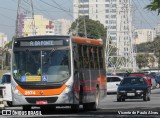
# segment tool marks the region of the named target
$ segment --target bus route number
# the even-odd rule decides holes
[[[35,91],[27,90],[26,92],[25,90],[25,95],[35,95],[37,93]]]

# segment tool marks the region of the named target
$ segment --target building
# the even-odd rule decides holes
[[[54,20],[55,30],[54,28],[55,35],[68,35],[69,27],[70,29],[71,25],[72,22],[68,20],[64,19],[57,19],[59,20]]]
[[[34,15],[34,19],[35,27],[34,30],[31,26],[33,22],[32,21],[33,19],[32,19],[28,17],[24,18],[24,23],[23,34],[22,32],[23,36],[43,35],[67,35],[70,27],[71,27],[71,21],[65,19],[51,20],[45,18],[41,15]],[[34,33],[35,31],[35,35]]]
[[[8,43],[7,36],[8,35],[4,35],[6,34],[0,32],[0,48],[4,48],[4,46]]]
[[[154,39],[156,35],[156,34],[155,30],[149,29],[137,29],[134,31],[135,43],[137,44],[149,42],[152,42]]]
[[[116,55],[111,56],[113,57],[114,56],[121,59],[123,62],[118,62],[119,64],[122,63],[126,65],[123,65],[123,67],[129,67],[134,68],[135,62],[132,62],[135,60],[133,54],[134,49],[133,48],[132,25],[131,3],[131,0],[73,0],[73,12],[74,20],[78,18],[80,16],[88,17],[89,19],[96,20],[100,21],[107,29],[107,37],[108,41],[109,39],[112,41],[110,41],[117,49]],[[125,60],[129,60],[129,64],[125,64],[126,63]],[[106,56],[109,57],[109,54]],[[120,66],[121,68],[122,66],[122,65]]]
[[[74,0],[73,5],[73,12],[74,20],[78,18],[79,16],[83,16],[90,17],[88,18],[95,20],[99,20],[106,28],[107,26],[107,37],[109,40],[110,38],[112,43],[116,43],[119,49],[121,46],[119,54],[124,55],[125,51],[130,51],[129,47],[126,46],[130,45],[126,43],[131,42],[130,40],[132,40],[132,30],[131,21],[132,23],[131,14],[131,0]],[[121,41],[121,45],[120,43]]]
[[[160,37],[160,24],[158,24],[155,29],[156,36]]]
[[[34,24],[31,23],[33,23],[32,19],[29,17],[25,17],[24,20],[24,24],[23,31],[22,35],[25,36],[41,35],[53,35],[54,33],[54,26],[52,21],[45,18],[41,15],[34,15]],[[32,24],[33,25],[35,24],[35,28],[32,28]],[[35,35],[34,33],[35,31]]]

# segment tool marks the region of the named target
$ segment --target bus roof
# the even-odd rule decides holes
[[[73,42],[78,43],[87,44],[98,45],[102,45],[103,43],[102,39],[93,39],[81,37],[74,37],[72,38]]]
[[[53,38],[70,38],[70,36],[68,35],[35,35],[37,36],[33,36],[19,37],[15,38],[18,39],[23,39],[21,40],[26,39],[28,40],[29,39],[33,40],[33,38],[38,39],[45,39],[43,38],[48,39],[55,37]]]
[[[74,37],[67,35],[39,35],[37,36],[31,36],[21,37],[17,37],[16,40],[20,40],[18,39],[25,40],[33,40],[33,38],[37,39],[41,39],[39,40],[44,39],[49,39],[54,37],[55,39],[64,38],[72,38],[72,41],[76,43],[86,44],[97,45],[102,45],[103,43],[102,39],[93,39],[81,37],[72,36]]]

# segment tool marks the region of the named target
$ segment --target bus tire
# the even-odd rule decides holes
[[[98,85],[96,88],[96,97],[95,102],[91,103],[90,106],[91,110],[97,110],[99,103],[100,95],[100,91]]]
[[[83,87],[84,86],[80,85],[80,89],[79,96],[79,102],[80,104],[83,103]]]
[[[23,107],[23,111],[30,111],[31,110],[31,106],[27,105],[24,105]]]
[[[7,104],[10,108],[12,105],[12,101],[7,101]]]
[[[84,103],[83,106],[83,110],[86,111],[90,110],[90,103]]]
[[[97,110],[99,104],[99,100],[100,96],[99,87],[96,87],[96,97],[95,102],[88,103],[84,103],[83,106],[83,108],[85,111],[90,110]]]

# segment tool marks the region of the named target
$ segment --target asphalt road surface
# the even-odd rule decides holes
[[[48,111],[47,108],[45,113],[42,113],[39,108],[33,108],[29,115],[25,115],[25,113],[22,113],[22,108],[20,107],[8,107],[4,110],[11,110],[12,114],[13,115],[6,115],[0,116],[0,118],[11,118],[11,117],[15,118],[19,117],[26,118],[36,117],[37,118],[53,118],[51,117],[57,118],[62,117],[73,118],[77,117],[82,118],[80,117],[87,118],[97,117],[100,118],[112,118],[114,117],[119,118],[123,117],[124,118],[128,118],[128,117],[132,118],[136,117],[141,118],[146,118],[144,117],[151,118],[159,118],[160,116],[160,89],[155,89],[151,91],[151,101],[144,101],[141,99],[128,99],[124,102],[117,102],[116,99],[116,94],[107,95],[107,97],[103,99],[100,103],[99,108],[97,111],[83,111],[82,106],[80,108],[79,112],[75,113],[72,112],[69,107],[58,107],[54,112],[52,111]],[[22,115],[17,115],[17,113],[18,112]]]

